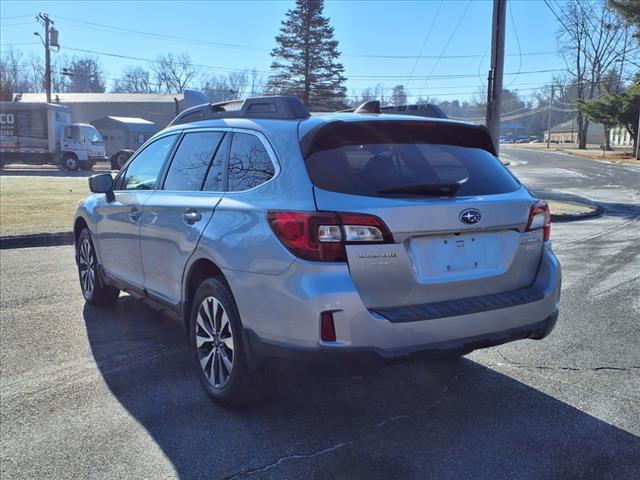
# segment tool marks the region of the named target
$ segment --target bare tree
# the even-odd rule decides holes
[[[258,95],[262,93],[264,86],[264,79],[255,69],[251,71],[247,70],[217,76],[215,75],[204,76],[201,80],[200,89],[212,102],[218,102],[228,100],[245,98]]]
[[[247,88],[249,84],[249,78],[247,70],[240,72],[232,72],[227,75],[228,82],[231,90],[235,93],[236,98],[244,98],[246,94]]]
[[[235,99],[238,98],[236,93],[232,88],[226,75],[222,75],[218,76],[214,75],[206,76],[202,79],[199,89],[212,103]]]
[[[387,103],[388,99],[385,93],[385,89],[384,85],[380,84],[376,84],[375,86],[365,88],[361,91],[359,95],[355,97],[355,103],[358,104],[370,100],[379,100],[383,105]]]
[[[249,75],[249,96],[256,96],[262,94],[265,86],[265,81],[263,76],[254,68],[251,71]]]
[[[629,30],[617,13],[604,3],[592,3],[585,0],[571,0],[563,9],[558,35],[559,50],[564,59],[576,87],[576,100],[590,100],[600,93],[601,84],[604,74],[618,62],[622,62],[626,55],[630,54]],[[585,149],[589,122],[582,112],[578,112],[577,121],[578,145],[579,149]]]
[[[197,73],[197,69],[192,63],[189,55],[185,53],[178,54],[168,53],[169,54],[159,56],[152,66],[152,70],[159,90],[164,93],[181,93],[187,88],[194,79]]]
[[[116,93],[153,93],[155,90],[155,86],[152,82],[151,72],[139,66],[127,66],[123,71],[122,77],[115,80],[113,84],[112,91]]]
[[[406,105],[408,96],[407,92],[404,85],[397,85],[393,87],[391,97],[391,103],[394,105]]]
[[[12,93],[16,93],[27,92],[31,90],[31,86],[28,73],[28,65],[24,58],[23,53],[11,47],[4,51],[0,61],[0,91],[8,96]]]

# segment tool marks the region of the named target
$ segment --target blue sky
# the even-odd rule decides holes
[[[32,32],[43,30],[32,18],[36,12],[46,12],[53,18],[60,33],[61,53],[71,56],[83,54],[70,48],[151,59],[166,52],[188,52],[194,63],[210,66],[207,72],[217,74],[234,69],[254,68],[268,71],[271,60],[269,53],[275,44],[274,38],[286,11],[293,6],[294,1],[127,1],[29,1],[1,0],[0,5],[0,43],[3,52],[12,44],[26,53],[43,54],[43,48]],[[488,71],[492,0],[425,0],[421,1],[326,1],[325,14],[331,18],[345,67],[349,94],[356,94],[364,88],[380,83],[390,90],[394,84],[405,84],[413,98],[421,94],[446,99],[468,99],[482,87]],[[519,75],[505,75],[505,86],[528,94],[551,79],[555,72],[527,73],[533,71],[562,69],[563,61],[555,54],[557,22],[542,0],[510,0],[507,21],[505,72]],[[109,86],[125,65],[149,66],[145,61],[118,58],[96,54],[108,75]],[[195,41],[153,37],[117,30],[111,27],[191,39]],[[392,56],[417,57],[424,43],[422,54],[428,58],[388,58]]]

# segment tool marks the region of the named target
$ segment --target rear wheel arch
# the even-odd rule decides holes
[[[231,290],[227,281],[221,269],[212,261],[206,258],[201,258],[193,262],[184,278],[182,315],[184,322],[186,332],[189,333],[189,320],[193,299],[199,287],[205,279],[212,277],[219,277],[227,286]]]

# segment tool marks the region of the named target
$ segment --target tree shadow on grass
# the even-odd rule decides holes
[[[180,324],[153,311],[129,296],[122,296],[113,309],[84,308],[84,316],[88,337],[98,368],[114,396],[147,431],[173,465],[180,478],[365,478],[369,480],[379,478],[640,478],[640,439],[509,377],[467,359],[397,365],[370,376],[322,378],[279,376],[271,393],[262,403],[239,410],[227,411],[210,402],[199,385]]]

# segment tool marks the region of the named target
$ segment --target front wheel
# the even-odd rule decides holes
[[[228,287],[221,278],[212,277],[205,280],[198,289],[194,298],[190,319],[190,340],[194,361],[201,384],[211,399],[221,406],[232,408],[254,402],[262,395],[264,388],[261,371],[253,371],[249,368],[241,337],[241,322],[234,299]]]
[[[76,156],[72,154],[66,154],[65,156],[64,154],[62,161],[62,165],[65,170],[72,171],[76,171],[80,168],[80,164]]]
[[[76,250],[78,268],[80,284],[82,293],[87,303],[102,306],[109,305],[115,302],[119,295],[119,290],[100,281],[98,277],[97,263],[97,259],[89,230],[85,227],[82,231],[78,239]]]

